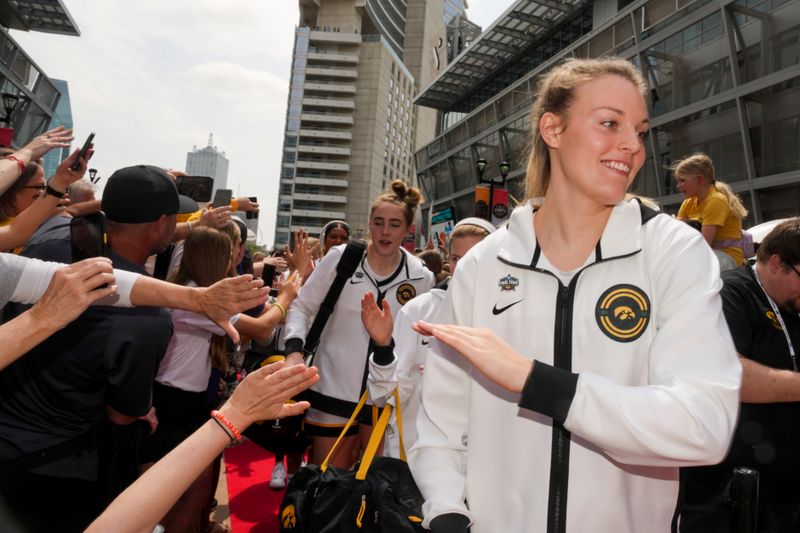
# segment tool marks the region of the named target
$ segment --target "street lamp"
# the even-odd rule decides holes
[[[18,95],[11,93],[2,93],[2,101],[5,112],[5,116],[3,120],[7,126],[10,126],[10,121],[12,113],[13,113],[20,98]]]
[[[479,179],[480,183],[489,183],[489,197],[487,215],[487,220],[492,223],[493,200],[495,187],[498,183],[493,179],[483,180],[483,174],[488,162],[484,159],[477,160],[477,165],[479,173]],[[510,164],[505,161],[500,163],[499,167],[501,178],[500,185],[504,187],[510,168]]]

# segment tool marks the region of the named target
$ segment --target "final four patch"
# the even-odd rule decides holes
[[[648,296],[639,288],[633,285],[621,284],[610,288],[603,293],[596,304],[596,318],[598,325],[603,333],[610,338],[619,342],[631,342],[639,338],[647,327],[650,317],[650,304]]]
[[[502,292],[503,291],[515,291],[517,286],[520,284],[518,278],[512,276],[509,274],[499,280],[498,284]]]
[[[416,290],[412,284],[404,283],[397,288],[396,295],[397,299],[400,304],[404,305],[416,296]]]

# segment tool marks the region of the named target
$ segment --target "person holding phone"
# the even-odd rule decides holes
[[[633,63],[618,58],[570,59],[552,68],[541,80],[531,114],[532,149],[527,172],[527,202],[513,211],[507,226],[487,237],[460,260],[437,319],[415,324],[416,332],[432,338],[422,381],[417,443],[408,460],[424,499],[424,526],[435,532],[479,533],[545,531],[554,533],[675,531],[679,511],[679,467],[718,463],[727,452],[737,417],[742,372],[721,307],[721,282],[716,259],[700,235],[685,224],[625,196],[645,161],[650,89]]]
[[[28,164],[39,159],[52,149],[57,148],[68,148],[73,138],[73,129],[67,129],[62,125],[48,131],[36,137],[21,149],[4,154],[0,159],[0,194],[5,193],[25,170]]]
[[[86,171],[86,158],[81,158],[79,151],[75,151],[58,166],[50,181],[46,183],[42,166],[35,161],[27,164],[24,170],[17,179],[0,197],[0,251],[9,251],[22,246],[28,241],[37,229],[53,215],[57,207],[64,201],[68,187],[82,178]],[[77,170],[71,169],[75,164],[79,165]],[[92,154],[90,149],[88,156]]]

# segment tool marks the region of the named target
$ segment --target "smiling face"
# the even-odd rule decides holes
[[[369,229],[371,240],[371,246],[379,256],[389,257],[396,253],[409,231],[409,225],[406,221],[404,208],[391,202],[381,202],[372,211],[369,224]]]
[[[617,75],[605,75],[580,85],[575,91],[575,98],[564,117],[545,112],[540,122],[541,135],[549,147],[551,159],[551,171],[550,188],[555,186],[573,199],[583,198],[602,206],[612,206],[621,201],[645,160],[644,140],[649,127],[646,104],[637,87],[629,81]]]
[[[326,233],[324,241],[324,249],[326,253],[333,247],[338,245],[347,243],[349,240],[349,234],[344,228],[336,227],[331,229]]]

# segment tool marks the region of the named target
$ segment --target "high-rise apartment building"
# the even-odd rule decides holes
[[[275,241],[276,245],[288,243],[292,229],[303,228],[316,235],[330,219],[345,219],[356,233],[365,231],[371,200],[395,178],[415,183],[412,153],[434,136],[437,116],[436,110],[417,108],[411,103],[420,88],[430,83],[446,64],[445,26],[443,20],[443,0],[299,0],[300,20],[296,31],[281,171]]]
[[[209,176],[214,178],[214,186],[213,191],[227,188],[227,182],[229,161],[226,157],[224,151],[219,151],[217,147],[213,145],[213,134],[210,134],[207,146],[198,150],[194,145],[193,151],[187,153],[186,168],[186,173],[190,175],[199,176]]]

